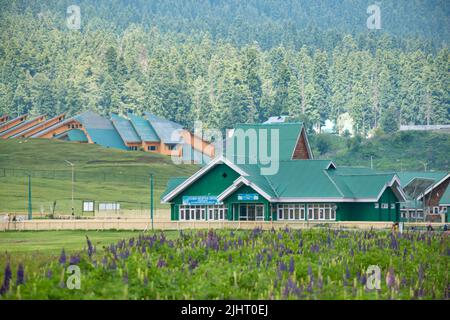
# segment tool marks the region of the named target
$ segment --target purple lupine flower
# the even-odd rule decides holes
[[[117,269],[117,265],[116,265],[115,261],[112,261],[109,266],[109,269],[113,270]]]
[[[289,273],[291,274],[293,273],[295,269],[295,264],[294,259],[291,255],[289,266]]]
[[[93,258],[92,257],[94,250],[92,244],[92,243],[88,237],[87,235],[86,238],[88,249],[88,254],[89,258]]]
[[[24,268],[22,263],[20,263],[18,267],[17,274],[16,285],[20,285],[24,284],[25,280],[24,275]]]
[[[10,265],[10,263],[8,262],[5,267],[4,276],[3,282],[1,287],[0,288],[0,295],[2,295],[6,294],[9,290],[10,286],[10,282],[12,278],[12,273]]]
[[[349,269],[347,265],[346,267],[345,274],[346,279],[350,279],[351,278],[351,274]]]
[[[366,285],[367,279],[365,274],[363,273],[361,277],[360,278],[360,282],[362,285]]]
[[[161,257],[158,261],[157,266],[159,268],[161,268],[167,266],[166,260],[165,262]]]
[[[49,269],[48,271],[47,269],[46,277],[49,279],[51,279],[53,274],[51,269]]]
[[[309,277],[313,277],[313,274],[311,265],[308,265],[308,275]]]
[[[419,267],[418,274],[418,278],[420,284],[423,281],[424,277],[424,269],[422,264],[420,264]]]
[[[59,263],[63,265],[64,264],[66,263],[66,256],[65,251],[66,250],[62,249],[59,259]]]
[[[198,266],[198,261],[194,259],[192,259],[189,264],[189,270],[192,271]]]
[[[232,263],[233,259],[232,260],[232,256],[233,255],[229,254],[228,259],[229,263]]]
[[[285,263],[281,261],[282,262],[279,262],[278,270],[282,272],[286,271],[287,269],[287,267]]]
[[[390,287],[390,288],[395,286],[395,277],[394,268],[392,267],[390,267],[386,278],[386,282],[388,287]]]
[[[81,260],[79,255],[78,254],[76,255],[70,256],[70,260],[69,261],[70,265],[75,265],[80,263],[80,259]]]
[[[258,253],[256,256],[256,264],[258,269],[260,267],[260,263],[262,262],[264,258],[262,254]]]

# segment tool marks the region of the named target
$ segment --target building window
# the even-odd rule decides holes
[[[335,220],[336,218],[335,209],[335,205],[333,204],[308,204],[308,220]]]
[[[226,219],[228,210],[226,206],[222,205],[215,205],[211,206],[208,206],[208,220],[224,220]]]
[[[305,218],[305,205],[303,204],[278,204],[277,210],[278,214],[278,220],[304,220]]]
[[[308,220],[336,220],[335,209],[335,204],[309,204],[307,207],[307,211],[304,204],[278,204],[277,210],[278,220],[305,220],[306,214],[308,214]]]
[[[388,203],[382,203],[381,208],[384,209],[388,209],[389,208]]]
[[[395,209],[395,203],[391,203],[391,206],[390,204],[391,209]]]
[[[239,204],[239,220],[248,221],[253,221],[264,220],[264,205],[262,204]]]
[[[375,209],[379,209],[379,203],[375,203],[374,206]]]
[[[213,205],[209,206],[203,205],[179,205],[179,219],[183,221],[193,220],[202,221],[206,220],[207,217],[209,221],[210,220],[225,220],[227,217],[228,208],[224,205]]]
[[[172,151],[173,150],[177,149],[176,148],[176,145],[172,144],[168,145],[166,145],[167,149]]]
[[[157,149],[157,147],[155,146],[148,146],[148,150],[151,151],[156,151]]]

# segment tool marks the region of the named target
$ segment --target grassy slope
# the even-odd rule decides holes
[[[373,155],[373,163],[375,169],[384,170],[424,170],[424,166],[421,162],[427,162],[427,170],[448,171],[450,167],[450,134],[444,133],[422,132],[399,132],[389,135],[377,136],[371,139],[362,140],[359,144],[356,138],[347,138],[326,134],[310,136],[311,144],[316,158],[328,159],[332,159],[337,165],[370,166],[370,159]],[[323,139],[329,142],[329,150],[321,154],[317,148],[319,139]]]
[[[121,205],[123,209],[134,209],[147,208],[149,201],[149,185],[147,177],[151,171],[154,175],[155,189],[155,203],[157,207],[161,207],[159,198],[165,187],[169,177],[178,176],[189,176],[199,168],[194,165],[174,165],[169,157],[137,151],[131,152],[104,148],[99,146],[41,139],[19,140],[0,140],[0,168],[20,168],[33,171],[32,185],[33,205],[33,211],[39,212],[42,208],[47,212],[55,199],[57,203],[56,212],[69,213],[71,200],[71,170],[65,159],[75,163],[77,181],[75,185],[75,204],[78,211],[81,207],[81,199],[92,199],[98,201],[122,201]],[[1,176],[4,172],[0,169],[0,212],[4,211],[27,212],[27,178],[22,171],[16,171],[12,177],[12,170],[6,171],[6,176]],[[51,170],[43,172],[37,170]]]

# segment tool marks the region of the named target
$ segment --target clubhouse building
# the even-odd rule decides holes
[[[8,139],[15,138],[24,139],[33,138],[56,139],[82,143],[96,144],[104,147],[125,150],[139,150],[166,155],[175,155],[185,162],[203,163],[210,160],[214,157],[214,146],[203,138],[196,135],[177,123],[157,116],[148,112],[138,115],[131,113],[124,115],[112,114],[110,118],[103,117],[92,111],[87,111],[67,118],[65,113],[47,119],[45,115],[33,116],[26,114],[10,119],[8,115],[0,116],[0,139]]]
[[[301,123],[269,123],[265,124],[238,124],[227,140],[227,152],[211,161],[190,177],[174,178],[169,180],[167,188],[161,198],[162,202],[171,204],[171,220],[179,221],[202,220],[285,221],[400,221],[400,203],[407,200],[396,174],[379,172],[366,168],[337,167],[331,160],[314,160],[305,130]],[[268,153],[264,155],[261,138],[252,148],[252,138],[267,137]],[[275,153],[280,155],[275,158],[276,170],[266,173],[269,165],[267,159]],[[239,142],[244,144],[245,148],[239,148]]]

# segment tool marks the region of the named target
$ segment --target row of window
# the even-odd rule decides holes
[[[155,151],[157,150],[157,146],[147,146],[147,150],[150,151]],[[137,151],[138,150],[138,146],[129,146],[128,149],[133,151]]]
[[[305,214],[309,215],[307,216],[308,220],[336,220],[335,204],[308,204],[306,207],[305,204],[279,204],[277,208],[277,214],[278,220],[305,220]]]
[[[401,211],[400,216],[404,219],[423,219],[423,213],[422,211],[410,210],[404,210],[406,211]]]
[[[382,209],[387,209],[389,208],[389,204],[387,203],[382,203],[381,206]],[[395,209],[395,203],[391,203],[390,205],[391,209]],[[375,209],[378,209],[379,207],[379,203],[375,203],[374,205]]]
[[[225,220],[227,216],[227,212],[228,210],[226,206],[222,205],[212,205],[208,206],[202,205],[180,205],[179,212],[180,216],[180,220],[206,220],[206,214],[208,214],[208,220]]]
[[[69,124],[68,127],[70,129],[77,129],[82,127],[82,125],[80,124]]]

